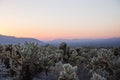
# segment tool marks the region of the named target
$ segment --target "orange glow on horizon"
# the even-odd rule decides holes
[[[116,37],[120,37],[120,29],[119,25],[116,27],[112,27],[113,25],[112,26],[107,28],[108,27],[100,28],[102,27],[98,28],[94,27],[93,28],[89,27],[91,28],[87,27],[75,27],[77,28],[71,27],[66,27],[62,28],[58,26],[60,25],[55,25],[57,26],[53,28],[49,27],[47,26],[49,25],[30,25],[26,24],[28,25],[23,24],[19,25],[14,23],[15,22],[10,22],[12,23],[6,24],[4,23],[0,24],[0,34],[5,35],[19,37],[26,37],[35,38],[41,40],[46,40],[61,39],[72,39],[76,38],[74,39],[86,38],[90,38],[94,39],[99,38],[107,38]],[[40,26],[45,26],[43,27],[39,27]],[[34,27],[34,26],[38,26],[38,27]],[[105,25],[100,25],[103,26]],[[51,24],[50,26],[52,26]],[[53,26],[55,26],[54,24]],[[64,24],[63,26],[65,26]]]
[[[0,26],[0,34],[5,35],[19,37],[24,37],[35,38],[41,40],[46,40],[61,39],[84,39],[88,38],[86,39],[90,38],[90,39],[105,38],[120,37],[119,29],[109,30],[108,31],[94,30],[94,31],[89,29],[89,30],[86,29],[85,31],[85,29],[73,31],[71,30],[72,31],[68,30],[70,31],[60,29],[58,30],[52,29],[54,30],[50,29],[46,29],[42,28],[43,29],[37,28],[35,28],[35,29],[31,27],[27,28],[29,27],[24,27],[24,29],[20,28],[22,27],[17,27],[11,26],[13,27],[7,27],[7,25],[1,28]]]
[[[18,23],[17,20],[19,19],[13,19],[10,21],[6,21],[6,19],[2,19],[4,20],[1,20],[0,29],[0,34],[5,35],[19,37],[26,37],[35,38],[41,40],[45,40],[62,39],[81,39],[81,38],[83,39],[88,38],[92,39],[101,38],[107,38],[116,37],[120,37],[120,29],[119,24],[111,23],[113,24],[90,24],[92,23],[88,24],[81,24],[83,25],[77,24],[79,25],[75,24],[72,23],[72,25],[64,24],[58,25],[60,24],[54,23],[56,24],[52,23],[47,24],[43,23],[38,24],[33,22],[34,23],[28,23],[30,24],[22,22]],[[82,27],[79,26],[84,26]]]

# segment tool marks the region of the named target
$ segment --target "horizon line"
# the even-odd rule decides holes
[[[99,38],[57,38],[48,40],[35,38],[36,37],[19,37],[15,36],[7,35],[0,34],[0,36],[15,37],[16,38],[31,38],[36,39],[42,41],[48,41],[61,40],[78,40],[83,39],[87,40],[88,39],[92,40],[101,39],[109,39],[116,38],[120,38],[120,37],[108,37],[104,38],[106,37],[101,38],[103,37]]]

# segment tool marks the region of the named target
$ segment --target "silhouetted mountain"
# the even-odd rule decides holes
[[[11,36],[6,36],[0,35],[0,44],[15,44],[19,43],[23,44],[25,41],[30,42],[35,42],[39,44],[39,45],[43,45],[46,44],[42,41],[36,40],[38,39],[30,38],[18,38]]]
[[[74,47],[120,47],[120,38],[111,38],[107,39],[59,39],[47,42],[50,44],[57,46],[62,42],[66,42],[69,46]]]

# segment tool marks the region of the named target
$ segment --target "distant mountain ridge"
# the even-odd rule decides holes
[[[49,44],[57,46],[62,42],[66,42],[69,46],[74,47],[120,47],[120,38],[110,38],[106,39],[55,39],[57,40],[48,41],[48,43],[51,43]]]
[[[40,45],[50,44],[56,46],[60,46],[58,45],[62,42],[66,42],[69,46],[74,47],[120,47],[120,38],[115,38],[101,39],[58,39],[50,41],[46,41],[45,43],[45,41],[41,41],[33,38],[17,38],[12,36],[8,36],[0,35],[0,44],[15,44],[19,43],[23,44],[25,41],[30,42],[35,42],[39,44]]]
[[[32,38],[19,38],[11,36],[0,35],[0,44],[15,44],[19,43],[23,44],[25,41],[30,42],[35,42],[39,44],[39,45],[43,45],[46,44],[42,41]]]

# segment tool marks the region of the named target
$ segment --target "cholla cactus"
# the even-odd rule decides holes
[[[45,72],[46,75],[48,75],[48,71],[49,72],[51,67],[54,66],[55,66],[56,63],[59,62],[59,58],[61,57],[61,50],[59,50],[52,46],[46,46],[48,47],[44,47],[41,51],[41,53],[39,57],[39,61],[42,68]]]
[[[71,65],[75,65],[74,66],[79,64],[81,59],[82,59],[81,55],[80,57],[77,51],[75,49],[71,48],[70,48],[69,52],[70,58],[69,56],[68,61]]]
[[[36,43],[32,43],[26,42],[22,45],[19,44],[15,45],[0,45],[0,58],[2,61],[0,62],[4,63],[5,67],[8,68],[10,76],[14,77],[15,80],[32,80],[32,77],[38,73],[40,73],[42,70],[47,76],[49,71],[53,70],[54,66],[58,66],[63,64],[63,66],[64,70],[60,72],[60,76],[58,80],[78,80],[78,78],[76,76],[76,67],[71,67],[74,66],[79,66],[76,64],[79,64],[85,66],[85,68],[89,69],[92,75],[92,76],[91,80],[119,80],[120,72],[120,50],[119,48],[115,49],[106,49],[102,48],[96,49],[86,48],[82,48],[76,49],[68,47],[66,43],[63,42],[60,46],[59,48],[49,45],[43,46],[45,47],[41,47]],[[61,64],[56,63],[58,62],[61,62]],[[65,63],[70,63],[68,64],[64,64]]]
[[[114,49],[113,50],[115,56],[120,56],[120,48],[116,48]]]
[[[67,45],[65,42],[62,42],[59,47],[60,50],[61,48],[64,52],[65,53],[66,53]]]
[[[93,73],[93,75],[91,79],[89,80],[107,80],[107,79],[96,73]]]
[[[78,80],[78,79],[76,75],[77,66],[73,67],[69,64],[64,64],[63,67],[64,70],[60,72],[60,76],[59,76],[58,80]]]
[[[80,57],[76,49],[72,48],[71,48],[68,46],[67,45],[65,42],[62,42],[60,45],[59,49],[62,50],[63,50],[63,52],[61,58],[63,63],[70,63],[72,65],[77,65],[80,61]]]
[[[64,42],[62,42],[59,47],[60,50],[63,50],[63,54],[62,55],[63,61],[64,63],[68,63],[69,61],[68,60],[70,56],[70,54],[69,50],[70,50],[66,43]]]
[[[94,76],[94,73],[96,73],[105,78],[108,80],[119,80],[119,75],[120,77],[119,73],[120,75],[120,64],[119,66],[120,62],[119,60],[120,56],[118,56],[114,55],[114,54],[111,49],[99,49],[98,51],[97,49],[97,54],[96,52],[97,56],[94,56],[91,60],[89,64],[91,66],[91,70],[90,70]]]
[[[24,80],[28,79],[31,80],[33,75],[34,74],[39,70],[36,70],[40,67],[38,62],[40,61],[38,60],[39,54],[39,48],[38,44],[34,43],[30,43],[26,42],[22,47],[20,44],[18,44],[14,46],[13,45],[12,51],[9,52],[12,52],[10,58],[9,56],[9,61],[10,67],[9,72],[10,76],[14,77],[15,80]],[[27,78],[26,76],[27,74]]]

